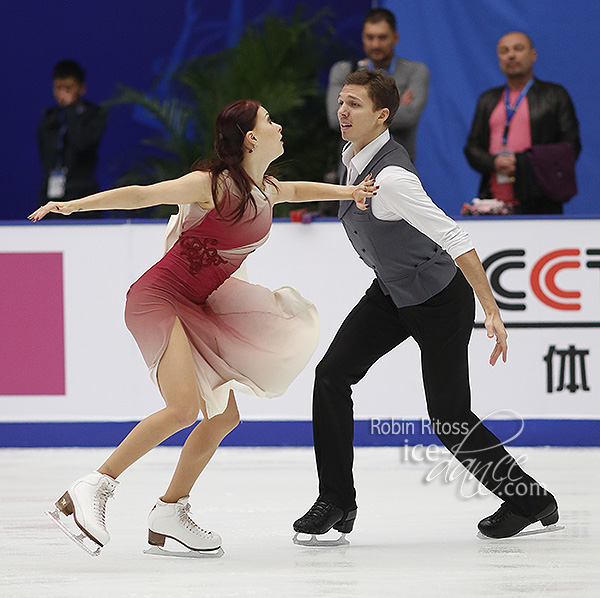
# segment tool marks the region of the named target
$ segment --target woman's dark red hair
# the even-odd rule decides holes
[[[252,180],[242,166],[244,140],[246,133],[254,128],[260,103],[255,100],[248,99],[233,102],[224,107],[218,114],[215,125],[215,146],[216,158],[210,162],[198,160],[192,166],[192,170],[208,171],[211,175],[211,186],[214,203],[219,215],[233,221],[238,221],[251,205],[256,212],[256,203],[252,193],[253,187],[258,183]],[[234,185],[228,185],[222,175],[227,170],[227,177]],[[269,180],[265,177],[262,183],[266,184]]]

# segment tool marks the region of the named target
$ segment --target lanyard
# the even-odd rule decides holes
[[[387,69],[387,73],[389,76],[393,76],[395,69],[397,61],[397,57],[395,56],[394,55]],[[367,61],[368,68],[371,70],[375,70],[382,71],[386,69],[377,69],[373,64],[370,58]]]
[[[64,108],[59,108],[59,122],[60,126],[57,139],[56,155],[56,159],[55,166],[56,170],[60,170],[62,168],[64,160],[64,145],[65,137],[67,129],[66,117]]]
[[[505,89],[505,101],[506,119],[502,139],[502,146],[506,147],[509,128],[510,123],[520,104],[528,92],[534,82],[534,78],[531,78],[520,93],[514,106],[511,106],[509,100],[509,89],[508,84]]]

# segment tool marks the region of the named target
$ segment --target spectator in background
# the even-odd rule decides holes
[[[81,99],[86,92],[85,72],[79,64],[70,60],[62,60],[55,65],[53,72],[53,92],[57,106],[46,110],[38,129],[38,142],[43,171],[43,178],[38,201],[39,206],[53,200],[69,201],[97,192],[98,186],[95,173],[97,164],[98,149],[106,126],[106,115],[104,110],[91,102]]]
[[[521,32],[509,32],[498,41],[497,51],[499,65],[507,80],[506,84],[486,91],[479,97],[472,125],[464,151],[470,165],[482,175],[479,191],[479,198],[494,198],[506,203],[517,213],[530,214],[559,214],[563,212],[562,202],[567,201],[576,193],[575,172],[575,161],[581,150],[579,127],[572,101],[568,93],[562,86],[536,79],[533,75],[533,67],[537,54],[530,37]]]
[[[404,146],[414,163],[416,152],[416,137],[418,122],[428,99],[429,71],[425,64],[404,59],[394,55],[394,48],[399,40],[394,13],[382,8],[369,10],[363,22],[362,41],[366,57],[357,63],[350,61],[341,61],[334,64],[330,70],[327,94],[327,115],[330,128],[339,131],[339,124],[337,116],[339,94],[345,83],[346,76],[351,72],[358,69],[367,69],[378,70],[393,77],[396,82],[401,98],[399,108],[390,126],[390,131],[396,141]]]
[[[346,76],[354,71],[364,69],[376,70],[394,78],[400,94],[400,104],[389,130],[397,142],[404,146],[414,163],[416,155],[416,139],[418,122],[428,100],[429,86],[429,70],[425,64],[404,59],[394,55],[394,49],[399,40],[395,16],[391,11],[381,8],[369,10],[364,18],[362,30],[362,42],[366,57],[357,62],[353,61],[338,61],[330,68],[326,100],[327,117],[330,128],[339,132],[338,111],[338,96],[345,83]],[[345,171],[345,166],[337,159],[337,170],[328,174],[326,178],[329,182],[340,181]],[[322,215],[337,216],[337,206],[330,202],[322,202],[319,207]],[[341,140],[340,153],[345,142]]]

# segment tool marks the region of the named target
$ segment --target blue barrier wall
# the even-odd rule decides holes
[[[116,447],[138,422],[38,422],[16,423],[0,422],[0,447],[20,448],[59,447]],[[577,447],[600,446],[600,420],[577,420],[527,419],[523,420],[489,420],[484,423],[506,446],[538,446]],[[311,421],[244,421],[224,439],[222,446],[269,446],[308,447],[313,446]],[[356,420],[354,445],[367,447],[435,445],[441,446],[439,439],[422,420]],[[163,443],[164,446],[181,446],[193,428],[189,428],[176,433]]]

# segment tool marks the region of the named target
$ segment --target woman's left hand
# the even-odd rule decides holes
[[[361,183],[353,188],[352,197],[359,209],[366,210],[368,206],[366,200],[376,195],[378,187],[375,184],[375,180],[370,173]]]

